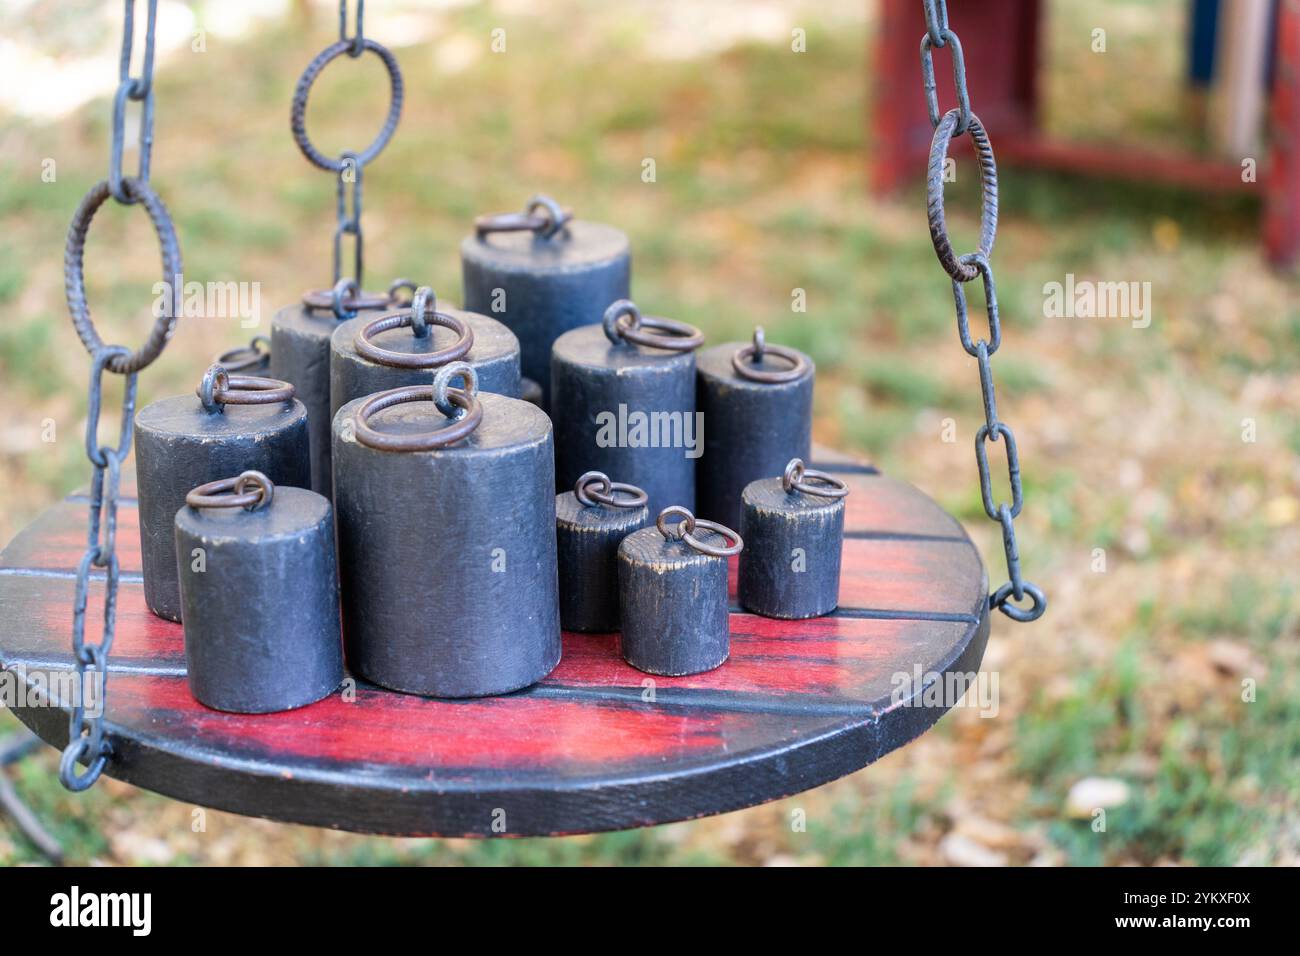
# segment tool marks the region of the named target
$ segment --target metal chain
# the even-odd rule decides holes
[[[134,0],[125,0],[123,41],[119,69],[119,85],[114,99],[113,122],[111,138],[109,183],[112,195],[121,204],[132,204],[139,198],[129,195],[123,186],[122,162],[125,134],[125,114],[127,100],[134,100],[142,103],[139,135],[139,163],[137,180],[146,184],[149,180],[153,130],[154,100],[152,78],[154,57],[156,17],[156,0],[148,0],[144,56],[141,76],[137,78],[130,77],[130,64],[132,52],[134,27]]]
[[[173,224],[164,205],[148,184],[153,112],[152,74],[157,0],[148,0],[143,73],[136,79],[129,75],[134,23],[133,0],[125,0],[120,83],[114,106],[109,178],[92,187],[73,216],[65,251],[65,289],[72,321],[92,357],[85,439],[86,452],[92,466],[87,545],[76,572],[71,643],[75,682],[69,722],[69,739],[60,762],[60,780],[71,791],[84,791],[96,782],[112,753],[105,731],[107,663],[114,639],[116,606],[120,567],[115,548],[121,467],[131,450],[138,371],[151,363],[164,348],[175,326],[174,297],[169,295],[144,346],[134,353],[125,346],[104,344],[94,327],[86,301],[83,270],[85,238],[93,215],[109,195],[128,206],[142,201],[155,227],[163,251],[164,283],[174,290],[183,269]],[[100,445],[97,435],[103,400],[102,387],[105,370],[125,376],[118,440],[112,445]],[[128,99],[143,101],[139,176],[121,176],[125,104]],[[102,634],[98,643],[86,640],[85,618],[93,570],[103,568],[105,585]]]
[[[335,172],[337,177],[337,202],[336,225],[333,238],[333,287],[345,280],[342,268],[342,245],[345,234],[354,239],[353,278],[360,296],[363,282],[362,170],[389,142],[399,120],[404,94],[403,78],[395,58],[387,48],[365,37],[363,29],[364,1],[358,0],[354,34],[348,35],[348,0],[339,0],[339,40],[319,53],[306,68],[297,83],[291,105],[291,129],[296,142],[306,158],[318,167]],[[340,55],[356,58],[367,50],[379,55],[390,77],[391,101],[384,125],[374,141],[362,151],[344,150],[336,160],[325,156],[312,144],[306,132],[305,119],[309,93],[314,81],[327,64]]]
[[[1045,592],[1022,576],[1014,522],[1023,507],[1023,490],[1017,449],[1013,429],[998,418],[991,358],[1002,342],[994,273],[989,259],[996,235],[998,199],[997,168],[987,132],[971,108],[962,49],[958,37],[949,27],[945,0],[922,0],[927,29],[920,42],[923,86],[930,120],[935,129],[927,169],[927,202],[930,231],[939,261],[951,278],[959,338],[964,350],[978,361],[985,420],[974,440],[983,507],[989,519],[1000,524],[1009,579],[989,596],[989,604],[1017,622],[1036,621],[1047,608]],[[978,158],[982,203],[978,250],[959,257],[954,253],[946,228],[943,201],[944,166],[952,136],[969,133]],[[932,51],[947,48],[951,54],[958,107],[940,115]],[[990,338],[974,340],[971,335],[964,284],[979,276],[983,281]],[[987,442],[1004,443],[1012,498],[1010,503],[994,501],[988,458]],[[1027,595],[1033,602],[1028,608],[1017,604]]]

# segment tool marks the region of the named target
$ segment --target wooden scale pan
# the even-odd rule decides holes
[[[924,683],[978,671],[989,631],[988,587],[980,556],[957,522],[918,490],[830,452],[814,451],[814,465],[849,483],[840,608],[827,617],[797,621],[769,619],[735,610],[735,557],[732,561],[731,658],[720,669],[693,677],[653,679],[623,662],[616,634],[563,634],[563,661],[547,678],[530,689],[502,697],[453,701],[398,694],[359,682],[352,703],[337,694],[297,711],[251,716],[212,711],[195,701],[186,684],[182,626],[153,616],[144,605],[134,491],[124,475],[118,533],[121,566],[116,637],[108,665],[106,733],[113,752],[107,775],[184,801],[253,816],[354,831],[400,835],[539,835],[602,831],[663,823],[743,808],[803,791],[861,768],[915,738],[937,721],[945,707],[921,706],[922,688],[897,696],[899,675],[925,674]],[[85,545],[86,496],[74,495],[44,513],[0,553],[0,665],[29,672],[72,666],[69,640],[75,569]],[[26,706],[13,712],[46,742],[61,749],[68,741],[68,712],[54,707]],[[103,598],[103,573],[98,571],[91,587],[92,606]],[[86,640],[98,640],[99,615],[89,614]]]
[[[986,451],[977,443],[985,510],[1001,523],[1012,580],[990,597],[983,563],[961,525],[922,493],[835,453],[815,451],[811,464],[849,484],[838,610],[824,617],[789,622],[741,612],[735,601],[736,558],[731,566],[731,656],[723,667],[696,676],[652,679],[623,662],[617,634],[564,633],[561,664],[536,686],[499,697],[447,700],[395,693],[364,683],[297,710],[253,716],[219,712],[197,703],[187,685],[182,627],[149,613],[143,595],[139,527],[133,478],[125,474],[116,496],[112,478],[129,450],[129,439],[91,459],[118,504],[116,633],[109,656],[101,752],[82,784],[99,772],[187,802],[288,822],[395,835],[536,835],[602,831],[688,819],[743,808],[803,791],[856,770],[916,738],[939,719],[952,695],[932,701],[928,689],[979,669],[987,640],[991,604],[1019,620],[1036,619],[1046,605],[1041,590],[1021,579],[1012,523],[1022,503],[1013,433],[995,414],[989,358],[1000,340],[989,256],[996,224],[996,174],[992,153],[958,72],[960,108],[940,118],[933,83],[933,50],[958,46],[941,3],[926,3],[922,56],[934,136],[928,188],[932,238],[953,283],[963,348],[980,362],[987,418],[979,441],[1005,439],[1014,501],[996,506],[990,497]],[[0,553],[0,666],[22,673],[29,688],[50,669],[71,670],[74,596],[83,555],[109,560],[85,540],[92,500],[75,494],[41,516]],[[148,185],[149,122],[142,124],[140,175],[124,179],[117,148],[109,179],[92,188],[74,218],[67,257],[70,312],[94,362],[90,407],[97,409],[102,372],[135,373],[157,358],[172,330],[171,315],[160,316],[140,352],[103,344],[90,321],[81,273],[81,249],[89,219],[110,194],[125,203],[143,200],[162,241],[165,279],[183,271],[167,211]],[[969,131],[981,155],[981,238],[977,253],[958,259],[947,240],[943,219],[941,161],[950,137]],[[381,136],[355,159],[358,169],[384,146],[400,112],[401,82],[393,56],[360,31],[323,50],[300,80],[292,111],[296,139],[314,164],[337,172],[340,162],[314,152],[303,132],[307,90],[323,65],[344,53],[376,52],[385,62],[393,85],[392,103]],[[69,710],[16,700],[16,715],[47,743],[62,748],[69,743]],[[972,342],[960,284],[982,275],[987,296],[991,342]],[[143,97],[147,122],[152,120],[151,53],[156,2],[149,0],[144,77],[124,77],[119,100]],[[335,312],[349,283],[360,300],[360,209],[346,216],[340,200],[340,230],[357,236],[356,278],[335,285]],[[92,606],[102,607],[108,584],[99,567],[88,578]],[[103,639],[101,614],[86,614],[86,652]],[[131,3],[126,4],[123,63],[130,63]],[[82,746],[101,738],[82,736],[64,758],[65,776]],[[1022,588],[1035,602],[1029,611],[1007,604]],[[117,145],[123,136],[120,109],[114,118]]]

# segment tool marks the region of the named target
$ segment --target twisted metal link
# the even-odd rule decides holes
[[[59,776],[64,786],[73,792],[86,790],[98,780],[113,752],[105,729],[107,666],[114,639],[120,566],[116,550],[117,518],[122,464],[131,452],[138,372],[152,363],[166,346],[175,328],[175,295],[182,271],[180,251],[169,212],[149,184],[154,112],[153,73],[157,0],[146,0],[147,15],[141,76],[129,76],[134,33],[134,0],[125,0],[118,90],[114,99],[109,177],[91,188],[73,216],[64,253],[65,290],[72,324],[93,358],[88,391],[85,449],[92,468],[86,549],[76,569],[71,640],[74,699],[69,702],[68,742],[60,759]],[[83,269],[85,240],[94,213],[111,196],[124,205],[142,204],[153,222],[162,251],[164,286],[173,292],[159,311],[146,342],[136,351],[103,341],[94,326],[86,300]],[[117,442],[106,446],[99,443],[98,429],[103,403],[103,379],[105,371],[125,376]],[[141,103],[138,174],[132,177],[122,175],[126,104],[133,100]],[[102,628],[98,642],[86,640],[86,615],[92,574],[101,568],[104,573]]]
[[[339,40],[324,49],[311,61],[298,80],[292,97],[290,118],[292,135],[305,157],[317,167],[334,172],[337,177],[337,218],[333,241],[333,283],[342,281],[342,246],[344,236],[351,235],[354,242],[353,271],[358,290],[362,287],[364,262],[363,254],[362,211],[362,169],[387,146],[399,122],[404,96],[404,81],[395,57],[386,47],[365,37],[363,27],[364,1],[358,0],[354,34],[348,35],[348,0],[339,0]],[[306,111],[311,87],[324,68],[336,58],[345,54],[354,60],[367,51],[373,52],[380,58],[389,76],[390,90],[390,105],[381,129],[372,142],[360,152],[345,149],[336,160],[326,156],[311,141],[306,130]]]
[[[949,26],[945,0],[922,0],[927,29],[920,43],[923,88],[934,133],[927,168],[927,206],[931,236],[939,262],[951,278],[959,340],[964,350],[977,360],[985,421],[975,437],[975,451],[983,507],[989,519],[1000,525],[1009,580],[989,594],[989,606],[1022,623],[1038,619],[1047,608],[1045,592],[1023,577],[1014,521],[1022,511],[1024,497],[1017,446],[1012,428],[999,419],[991,358],[1001,345],[1001,327],[994,275],[990,260],[997,227],[998,205],[997,167],[988,133],[971,109],[961,43]],[[952,136],[969,134],[977,156],[981,190],[980,239],[975,252],[957,256],[948,237],[943,200],[943,168]],[[958,108],[940,114],[932,51],[945,48],[950,49]],[[989,330],[988,339],[972,337],[964,284],[982,277]],[[987,445],[991,442],[1003,443],[1012,501],[998,503],[994,498]],[[1033,602],[1027,606],[1017,605],[1027,597]]]

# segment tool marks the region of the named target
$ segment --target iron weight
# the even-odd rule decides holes
[[[195,487],[175,516],[174,531],[180,567],[188,684],[201,704],[222,711],[253,714],[288,710],[310,704],[332,693],[344,679],[332,511],[329,500],[307,489],[276,486],[258,471],[247,471],[238,476]]]
[[[551,348],[558,336],[580,326],[599,323],[608,303],[629,296],[631,263],[629,239],[622,231],[608,225],[574,219],[551,198],[539,195],[530,201],[527,212],[479,217],[474,234],[463,239],[461,247],[465,310],[499,319],[515,333],[521,344],[522,374],[541,385],[544,409],[550,407]]]
[[[295,386],[297,396],[307,410],[310,448],[311,489],[327,497],[331,495],[330,441],[330,350],[331,336],[340,323],[363,313],[392,309],[398,304],[394,298],[402,288],[412,288],[412,284],[404,280],[394,281],[387,295],[359,291],[355,279],[342,279],[334,289],[308,292],[300,302],[279,309],[272,318],[270,375]]]
[[[519,340],[501,323],[482,315],[437,305],[430,290],[422,287],[409,307],[378,316],[364,315],[338,324],[331,338],[330,379],[330,420],[344,404],[356,398],[397,387],[431,383],[437,366],[461,359],[476,370],[480,390],[520,398],[521,390]],[[422,304],[424,318],[418,333],[414,316]]]
[[[533,404],[540,408],[543,407],[543,396],[540,384],[533,380],[526,377],[521,377],[520,398]]]
[[[159,399],[139,411],[135,419],[135,444],[144,593],[147,606],[155,615],[178,622],[182,615],[173,519],[193,487],[247,470],[261,471],[279,485],[307,487],[310,479],[306,409],[294,396],[293,385],[272,379],[229,375],[221,365],[210,366],[195,394]]]
[[[556,666],[561,652],[558,594],[552,428],[544,412],[522,400],[477,391],[472,367],[458,361],[436,371],[433,385],[405,386],[344,404],[334,421],[335,498],[345,650],[350,669],[373,682],[398,691],[461,699],[505,693],[536,683]],[[452,379],[464,376],[465,389],[448,388]]]
[[[794,349],[765,343],[762,328],[757,328],[751,345],[730,342],[703,350],[697,357],[698,383],[697,403],[706,425],[703,453],[696,470],[697,511],[735,526],[740,522],[742,492],[750,482],[780,474],[791,457],[810,458],[815,367],[810,357]]]
[[[743,493],[740,531],[747,545],[739,560],[738,600],[744,608],[765,616],[784,619],[800,619],[820,616],[833,611],[838,603],[847,485],[835,476],[807,469],[797,457],[789,462],[781,477],[761,479],[748,484]]]
[[[642,316],[632,301],[621,300],[608,306],[602,324],[570,330],[556,340],[553,350],[551,412],[555,423],[557,491],[570,489],[587,469],[612,475],[645,490],[652,515],[671,504],[694,507],[696,458],[702,450],[701,419],[696,413],[695,350],[704,338],[694,327],[667,319]]]
[[[688,509],[675,506],[660,511],[655,526],[644,528],[626,537],[618,549],[619,593],[622,606],[621,650],[626,662],[644,672],[665,676],[681,676],[714,670],[729,656],[728,567],[727,556],[741,552],[744,546],[741,536],[721,525],[694,517]],[[678,519],[676,529],[670,529],[668,522]]]
[[[579,479],[573,490],[558,495],[556,501],[561,626],[566,630],[584,632],[605,632],[618,630],[620,621],[617,556],[620,543],[628,535],[644,527],[650,519],[644,490],[627,484],[614,482],[601,472],[588,472]]]

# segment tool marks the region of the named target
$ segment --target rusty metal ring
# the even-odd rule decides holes
[[[689,324],[665,318],[644,316],[632,300],[622,299],[614,302],[606,310],[602,319],[603,330],[607,338],[615,344],[630,343],[646,347],[675,351],[692,351],[704,342],[704,335],[700,330]],[[660,330],[653,332],[642,331],[647,329]],[[623,321],[625,315],[631,321]]]
[[[648,495],[644,490],[631,484],[612,482],[605,473],[597,471],[590,471],[580,476],[575,485],[574,492],[576,499],[585,506],[590,507],[599,504],[613,507],[630,509],[642,507],[648,500]],[[629,496],[621,499],[617,498],[620,493]],[[599,490],[591,488],[597,485]]]
[[[429,324],[426,320],[426,315],[430,312],[437,313],[437,297],[430,286],[421,286],[415,291],[409,306],[411,314],[411,327],[414,335],[418,338],[427,337],[430,333]]]
[[[693,531],[696,525],[696,519],[690,510],[682,506],[669,506],[661,511],[656,520],[656,528],[667,540],[683,540],[685,535]],[[667,523],[673,516],[682,518],[675,533],[668,530]]]
[[[732,542],[724,547],[708,544],[695,536],[693,531],[683,534],[682,540],[698,552],[715,557],[726,557],[740,553],[743,549],[744,542],[738,533],[718,523],[702,519],[695,519],[695,530],[706,530],[718,535]]]
[[[435,404],[442,413],[453,420],[458,420],[465,416],[465,410],[451,399],[451,392],[456,391],[465,393],[472,399],[478,396],[478,380],[477,371],[466,362],[458,361],[448,364],[438,369],[433,378],[433,399]],[[460,377],[464,383],[460,389],[452,389],[451,382]]]
[[[367,323],[357,330],[353,341],[357,352],[374,362],[392,367],[422,369],[435,368],[464,357],[472,348],[474,341],[473,331],[464,321],[445,313],[437,312],[425,317],[426,322],[448,328],[458,333],[458,339],[450,346],[433,352],[420,354],[398,352],[382,348],[371,341],[371,337],[389,330],[413,325],[414,309],[408,308],[387,313]]]
[[[766,343],[762,327],[756,327],[753,339],[753,344],[742,347],[732,354],[732,365],[737,374],[746,379],[760,383],[775,384],[798,380],[808,372],[810,366],[808,360],[798,351],[788,347]],[[791,367],[784,370],[763,370],[753,367],[768,354],[777,356],[791,363]]]
[[[447,389],[447,398],[465,413],[446,427],[429,433],[406,435],[393,435],[379,432],[370,427],[369,420],[373,414],[395,405],[412,402],[434,400],[434,385],[418,385],[397,388],[377,393],[369,397],[356,411],[354,422],[354,435],[359,442],[374,449],[386,451],[426,451],[439,449],[455,443],[470,435],[482,420],[482,405],[471,395],[457,389]]]
[[[148,184],[133,177],[125,177],[121,182],[126,193],[145,208],[154,226],[162,252],[163,286],[171,292],[161,313],[157,317],[144,344],[136,351],[127,355],[114,356],[105,366],[119,375],[137,372],[153,362],[163,350],[174,332],[176,321],[174,310],[176,286],[183,272],[181,255],[173,223],[164,203]],[[111,194],[109,182],[103,179],[89,190],[74,214],[69,229],[64,256],[65,292],[72,323],[85,347],[93,355],[105,345],[93,323],[86,299],[84,276],[84,256],[87,234],[94,215]]]
[[[419,290],[419,285],[415,281],[399,277],[394,279],[389,285],[387,291],[387,296],[389,303],[400,308],[410,307],[414,301],[414,294]],[[410,291],[412,295],[409,299],[399,300],[397,293],[404,289]]]
[[[837,499],[847,496],[849,492],[847,484],[840,479],[827,473],[807,468],[802,460],[796,457],[789,461],[781,478],[783,488],[787,494],[797,491],[816,496]],[[808,481],[818,483],[809,485]]]
[[[944,206],[944,165],[950,141],[960,119],[959,110],[949,110],[934,131],[927,169],[927,205],[930,233],[937,256],[945,271],[957,282],[969,282],[981,273],[978,268],[960,260],[953,250],[946,226]],[[967,130],[976,151],[979,167],[981,196],[980,231],[977,252],[987,259],[991,254],[997,229],[998,211],[998,190],[997,167],[989,138],[978,116],[971,113]]]
[[[552,198],[543,194],[537,194],[530,199],[523,213],[491,214],[477,217],[475,221],[476,234],[480,237],[497,232],[532,231],[549,240],[564,228],[572,219],[572,211],[564,209]],[[546,215],[535,215],[536,209],[545,209]]]
[[[328,63],[344,53],[354,56],[355,40],[340,40],[321,51],[309,64],[296,83],[291,105],[291,130],[295,141],[306,158],[318,167],[338,173],[343,167],[343,161],[323,155],[311,142],[306,132],[305,117],[310,89],[316,78]],[[394,55],[385,47],[367,38],[361,38],[361,48],[375,53],[382,61],[389,74],[391,93],[390,107],[383,127],[367,148],[356,155],[356,162],[359,167],[369,164],[388,143],[399,121],[403,102],[404,91],[402,75]]]
[[[359,279],[343,277],[337,280],[335,284],[330,291],[330,306],[336,318],[342,321],[354,318],[357,314],[355,309],[346,304],[348,300],[355,301],[361,294]]]
[[[220,353],[213,359],[213,363],[223,366],[228,373],[237,373],[268,368],[270,356],[270,339],[263,335],[253,336],[249,344],[231,348]]]
[[[274,492],[274,484],[264,473],[254,470],[248,470],[233,478],[221,479],[203,484],[189,491],[186,496],[186,504],[193,508],[232,508],[243,507],[250,511],[271,503]],[[255,490],[246,490],[251,484]]]
[[[556,200],[544,194],[536,194],[530,199],[526,208],[526,213],[532,217],[538,209],[545,210],[546,214],[542,219],[543,225],[538,231],[542,238],[549,239],[566,226],[572,217],[571,211],[563,209]]]
[[[296,388],[288,382],[265,377],[242,375],[231,375],[221,364],[213,364],[206,371],[199,385],[195,390],[205,410],[219,413],[224,405],[253,405],[272,404],[293,400]]]
[[[359,292],[349,297],[345,292],[339,304],[346,314],[342,318],[354,317],[358,312],[386,308],[394,304],[388,296],[376,293]],[[302,297],[303,304],[309,311],[318,311],[333,310],[335,306],[335,289],[307,291]],[[344,279],[339,282],[356,282],[351,279]]]
[[[680,540],[698,552],[715,557],[725,557],[740,553],[744,545],[740,535],[734,531],[718,523],[696,518],[687,508],[680,506],[671,506],[662,510],[656,520],[656,527],[667,540]],[[707,530],[732,542],[724,547],[709,544],[694,536],[695,530]],[[668,530],[667,523],[673,517],[681,517],[675,533]]]

